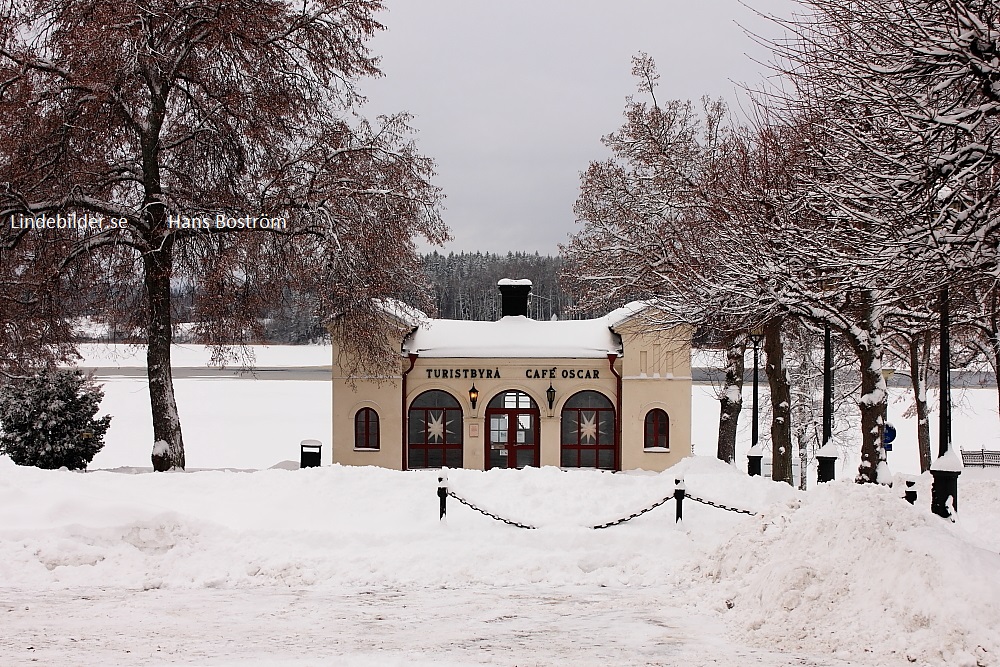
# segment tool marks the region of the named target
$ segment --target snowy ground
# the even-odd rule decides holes
[[[960,480],[960,521],[952,525],[928,513],[929,478],[919,479],[920,500],[913,508],[901,499],[902,485],[876,488],[842,481],[803,493],[699,456],[663,474],[543,470],[449,471],[453,490],[491,511],[540,528],[529,532],[497,523],[451,500],[446,524],[437,522],[436,473],[327,466],[318,469],[154,474],[48,471],[16,467],[0,456],[0,665],[430,665],[650,665],[873,666],[932,665],[1000,667],[1000,474],[967,469]],[[299,439],[329,439],[329,388],[325,383],[236,379],[177,381],[190,467],[264,468],[297,455]],[[105,407],[116,420],[94,467],[148,466],[148,398],[141,380],[124,378],[107,382]],[[673,502],[620,526],[598,531],[586,527],[627,515],[671,493],[675,474],[683,475],[690,494],[760,513],[752,517],[686,501],[684,523],[673,523]],[[956,441],[996,433],[995,393],[979,389],[956,414]],[[713,443],[718,409],[708,387],[695,387],[695,442]],[[912,454],[896,450],[889,459],[898,473]],[[297,365],[321,365],[314,347]],[[275,367],[296,361],[271,350]]]
[[[540,527],[530,532],[495,522],[451,500],[447,524],[437,522],[436,474],[331,466],[317,469],[162,474],[78,473],[17,468],[0,458],[0,665],[420,665],[937,665],[1000,666],[996,619],[1000,618],[1000,479],[968,470],[962,482],[962,518],[955,526],[899,499],[900,490],[837,483],[803,494],[699,456],[662,475],[542,470],[450,471],[452,489],[494,512]],[[672,502],[621,526],[595,532],[585,526],[630,513],[672,492],[674,473],[682,473],[691,494],[762,513],[749,517],[686,501],[684,523],[674,525]]]

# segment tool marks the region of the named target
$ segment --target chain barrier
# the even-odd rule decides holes
[[[592,526],[589,528],[596,530],[604,529],[623,524],[647,513],[663,505],[672,499],[678,501],[677,512],[677,521],[682,519],[681,505],[684,498],[689,498],[697,502],[731,512],[753,516],[758,514],[752,511],[728,506],[685,493],[682,482],[678,481],[678,487],[669,495],[634,513],[606,523]],[[445,516],[444,498],[450,496],[471,509],[497,521],[516,527],[529,530],[535,530],[535,526],[528,525],[502,517],[479,507],[443,486],[438,490],[442,500],[441,511],[441,518]]]
[[[727,511],[755,516],[758,514],[748,510],[730,507],[722,504],[707,500],[688,494],[686,497],[698,502],[711,506],[722,509]]]
[[[493,519],[497,520],[509,525],[524,529],[533,530],[537,528],[504,518],[478,507],[472,503],[457,495],[453,491],[448,491],[447,495],[456,499],[461,503],[482,514]]]
[[[590,528],[597,530],[611,527],[625,523],[642,515],[664,504],[668,501],[674,499],[673,491],[671,494],[643,509],[630,515],[618,519],[607,523],[593,526]]]

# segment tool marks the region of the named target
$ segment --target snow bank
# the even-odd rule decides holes
[[[893,658],[921,664],[1000,665],[1000,645],[995,630],[1000,614],[1000,556],[995,552],[1000,479],[962,480],[961,503],[983,535],[969,533],[962,519],[955,527],[928,512],[929,494],[924,493],[915,507],[900,499],[901,489],[841,482],[824,485],[801,496],[801,503],[771,506],[751,528],[743,527],[704,562],[692,565],[690,572],[711,582],[705,595],[714,595],[716,607],[727,610],[727,621],[757,644],[792,650],[804,647],[844,659],[865,657],[865,664],[880,664]],[[987,515],[995,523],[988,530],[983,522]]]
[[[671,503],[614,530],[594,531],[589,526],[631,513],[673,493],[673,474],[613,474],[596,471],[566,472],[553,468],[512,471],[449,471],[451,488],[479,506],[542,529],[535,531],[516,530],[477,514],[452,499],[446,524],[438,523],[435,471],[398,472],[375,468],[324,467],[295,471],[277,469],[251,473],[219,472],[127,475],[109,472],[75,473],[18,468],[6,461],[0,471],[0,579],[42,588],[83,585],[117,587],[202,587],[420,585],[596,584],[610,586],[669,585],[677,575],[673,564],[701,550],[704,543],[716,544],[738,524],[751,519],[688,502],[685,524],[675,527]],[[750,492],[738,493],[740,473],[714,460],[685,461],[688,490],[731,504],[758,505],[780,485],[747,483]],[[699,528],[693,537],[687,525]]]

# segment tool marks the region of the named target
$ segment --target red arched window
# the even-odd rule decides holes
[[[411,404],[408,413],[408,468],[462,468],[463,430],[463,412],[458,400],[444,391],[432,390],[420,394]]]
[[[653,409],[646,413],[644,424],[644,449],[659,448],[669,449],[669,418],[666,412],[661,409]]]
[[[358,411],[355,416],[355,449],[369,449],[378,450],[380,447],[379,430],[379,417],[377,412],[371,408],[365,407]]]
[[[610,400],[601,393],[594,391],[582,391],[572,396],[564,405],[561,415],[561,467],[596,468],[614,470],[616,465],[615,458],[615,439],[616,429],[615,410]]]

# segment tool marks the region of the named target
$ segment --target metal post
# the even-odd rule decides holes
[[[759,434],[758,420],[759,412],[758,398],[759,386],[759,373],[758,369],[759,363],[759,341],[755,338],[753,342],[754,346],[753,390],[753,412],[752,435],[752,448],[758,444]]]
[[[824,374],[823,397],[823,433],[822,446],[815,452],[818,464],[817,471],[817,483],[825,483],[835,480],[836,460],[839,454],[836,447],[832,441],[834,393],[832,332],[830,326],[826,324],[824,334]]]
[[[675,485],[674,496],[676,508],[675,524],[683,520],[683,502],[686,492],[683,478],[675,479]]]
[[[887,462],[887,453],[895,436],[895,430],[888,422],[888,404],[889,382],[896,369],[882,367],[881,375],[886,388],[883,413],[878,435],[878,445],[879,459],[876,471],[876,479],[878,483],[892,487],[892,483]]]
[[[950,382],[949,297],[947,285],[941,292],[940,339],[940,369],[939,384],[940,402],[939,425],[939,457],[944,456],[951,447],[951,415]]]
[[[950,359],[949,324],[949,303],[948,286],[942,289],[940,300],[940,369],[939,392],[940,396],[939,423],[939,457],[931,466],[932,481],[931,498],[931,511],[941,517],[954,519],[952,509],[957,512],[958,506],[958,477],[961,473],[962,461],[952,450],[951,441]]]
[[[448,482],[446,473],[442,473],[439,477],[437,494],[439,498],[439,519],[444,520],[446,516],[446,501],[448,494]]]
[[[822,442],[824,446],[832,440],[834,396],[833,355],[832,334],[831,327],[827,323],[824,334],[824,374],[823,397],[823,427]]]
[[[748,475],[753,476],[761,476],[761,462],[763,453],[758,443],[759,437],[759,429],[758,425],[759,417],[759,351],[764,332],[755,329],[749,334],[754,347],[753,378],[753,409],[752,432],[752,443],[748,455]]]

